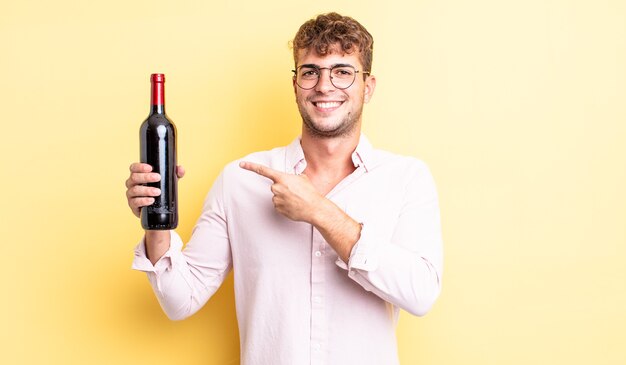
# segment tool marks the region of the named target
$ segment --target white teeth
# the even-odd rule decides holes
[[[317,102],[316,105],[319,108],[325,109],[337,107],[341,105],[341,102],[334,101],[332,102]]]

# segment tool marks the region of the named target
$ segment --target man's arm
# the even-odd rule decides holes
[[[160,174],[152,172],[152,166],[144,163],[134,163],[130,165],[130,175],[125,184],[127,188],[126,193],[128,204],[134,214],[139,218],[143,207],[148,206],[154,203],[154,198],[161,194],[160,189],[146,186],[143,184],[160,181]],[[170,246],[170,233],[166,231],[152,230],[145,230],[145,251],[150,262],[154,265],[167,251]],[[178,178],[182,178],[186,172],[182,166],[177,166],[177,174]]]
[[[222,199],[222,175],[220,175],[207,196],[200,219],[194,228],[191,239],[184,250],[182,250],[183,242],[175,231],[146,230],[143,240],[136,247],[133,268],[147,273],[150,282],[161,306],[170,319],[177,320],[187,318],[201,308],[217,290],[232,267],[232,262]],[[159,189],[147,187],[141,184],[160,180],[158,174],[151,173],[150,164],[131,164],[131,175],[126,182],[128,204],[138,218],[142,207],[153,203],[153,196],[159,196]],[[180,166],[177,171],[179,178],[184,175],[184,170]]]
[[[361,234],[362,225],[353,219],[331,201],[325,197],[319,204],[315,210],[310,222],[320,233],[325,240],[334,250],[342,261],[347,264],[349,261],[350,255]]]
[[[169,231],[153,230],[146,230],[144,242],[145,242],[146,252],[147,257],[153,265],[165,254],[170,247],[171,242],[170,237],[171,236]]]
[[[296,175],[286,174],[258,164],[242,162],[239,167],[255,172],[272,180],[273,201],[277,211],[290,219],[307,222],[314,225],[328,243],[337,253],[341,260],[338,265],[348,270],[351,278],[367,290],[415,315],[423,315],[428,311],[440,293],[442,260],[441,235],[438,203],[434,182],[425,165],[421,165],[416,171],[407,191],[393,237],[389,238],[377,232],[378,221],[357,222],[333,203],[319,194],[305,175]]]
[[[292,220],[306,222],[313,225],[336,252],[343,261],[347,263],[353,247],[357,242],[360,235],[361,225],[350,217],[330,200],[322,196],[311,183],[306,175],[296,175],[283,173],[262,165],[243,161],[239,166],[271,179],[274,183],[271,188],[274,195],[273,202],[277,211]]]

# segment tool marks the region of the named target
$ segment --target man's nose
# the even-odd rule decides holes
[[[335,89],[336,89],[334,85],[332,84],[331,80],[332,76],[330,70],[328,69],[322,69],[321,68],[318,82],[315,88],[318,92],[322,93],[326,93]]]

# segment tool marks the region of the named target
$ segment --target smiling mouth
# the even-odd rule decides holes
[[[314,104],[318,109],[325,110],[331,110],[337,108],[343,104],[343,101],[321,101],[317,102],[313,102],[313,106]]]

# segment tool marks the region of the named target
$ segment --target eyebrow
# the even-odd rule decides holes
[[[334,64],[329,66],[329,68],[340,67],[351,67],[355,68],[353,65],[349,64],[341,63],[337,63],[339,64]],[[321,66],[314,64],[304,64],[297,67],[301,68],[303,67],[316,68],[322,68]]]

